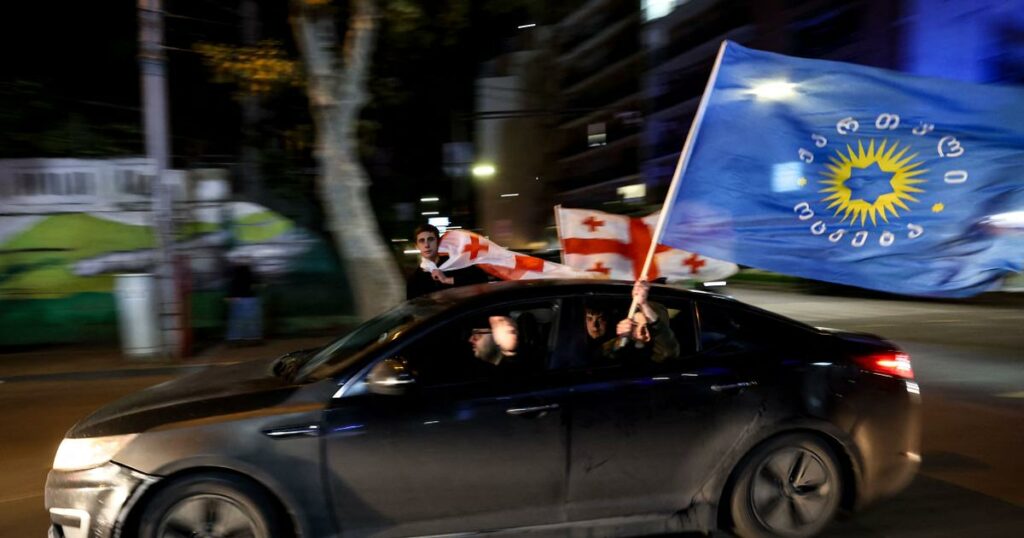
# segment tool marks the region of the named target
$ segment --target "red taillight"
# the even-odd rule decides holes
[[[909,380],[914,378],[914,375],[909,355],[905,353],[901,352],[892,351],[863,356],[856,359],[857,364],[862,368],[873,373],[891,376]]]

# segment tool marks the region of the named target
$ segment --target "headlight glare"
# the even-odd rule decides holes
[[[137,436],[135,434],[128,434],[124,435],[86,438],[65,438],[61,443],[57,451],[53,465],[53,470],[68,471],[83,470],[100,466],[110,461],[117,452]]]

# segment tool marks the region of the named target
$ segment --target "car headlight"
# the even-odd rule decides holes
[[[53,470],[67,471],[84,470],[100,466],[110,461],[117,452],[137,436],[137,434],[85,438],[65,438],[61,443],[57,451],[53,465]]]

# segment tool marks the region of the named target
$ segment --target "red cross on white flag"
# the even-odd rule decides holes
[[[653,231],[657,222],[658,212],[642,218],[611,214],[599,211],[556,207],[556,220],[565,263],[571,268],[608,275],[612,279],[635,280],[640,276],[651,244]],[[691,279],[701,281],[725,279],[738,271],[738,267],[732,263],[704,257],[694,253],[658,245],[648,275],[650,281],[663,276],[672,281]]]
[[[475,265],[493,276],[503,280],[522,280],[544,278],[601,278],[602,275],[573,269],[568,266],[521,254],[506,249],[475,233],[463,230],[448,230],[441,239],[438,251],[448,255],[448,259],[438,267],[443,271],[460,269]]]

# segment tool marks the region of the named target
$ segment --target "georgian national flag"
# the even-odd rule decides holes
[[[642,218],[611,214],[599,211],[556,207],[559,236],[566,264],[573,269],[606,275],[611,279],[634,280],[639,279],[651,243],[658,216],[657,212]],[[701,256],[695,253],[658,245],[648,276],[650,281],[664,276],[668,281],[691,280],[703,281],[723,279],[737,272],[738,268],[735,264]]]
[[[549,278],[604,278],[600,275],[576,270],[564,265],[517,253],[504,248],[478,234],[463,230],[448,230],[441,239],[438,251],[450,257],[438,267],[442,271],[462,269],[474,265],[491,275],[502,280],[521,280]],[[433,268],[423,267],[428,270]]]

